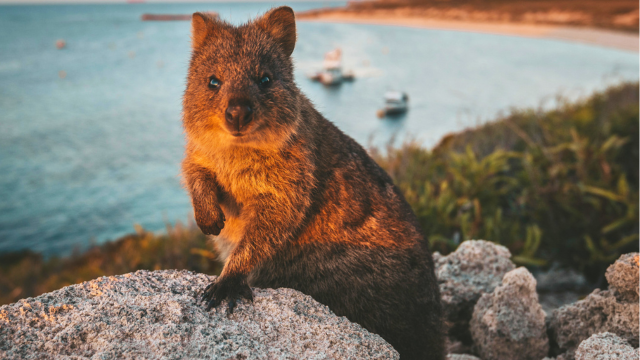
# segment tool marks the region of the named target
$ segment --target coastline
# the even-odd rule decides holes
[[[542,38],[580,43],[610,48],[637,53],[640,49],[638,34],[588,27],[579,27],[539,24],[507,22],[490,22],[447,20],[397,14],[390,11],[380,11],[361,13],[337,10],[315,10],[296,14],[296,21],[362,24],[396,26],[440,30],[471,32],[497,35],[518,36],[532,38]]]

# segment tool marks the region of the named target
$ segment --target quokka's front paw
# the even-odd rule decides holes
[[[216,211],[196,211],[196,222],[198,226],[205,235],[219,235],[221,231],[224,227],[224,223],[226,219],[221,209],[217,209]]]
[[[202,298],[203,301],[207,302],[207,311],[214,307],[217,307],[223,300],[228,299],[228,310],[229,314],[233,313],[233,309],[235,308],[237,302],[241,297],[253,302],[253,297],[251,289],[248,285],[246,280],[246,276],[221,276],[205,288]]]

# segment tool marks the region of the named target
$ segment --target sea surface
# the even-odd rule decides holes
[[[180,184],[179,165],[183,153],[184,141],[180,120],[181,102],[189,56],[190,22],[141,22],[142,13],[168,13],[187,14],[197,11],[216,11],[229,22],[240,24],[278,3],[201,3],[195,4],[51,5],[0,6],[0,252],[28,249],[48,255],[65,253],[132,232],[134,223],[155,231],[164,229],[166,223],[184,222],[191,216],[190,200]],[[327,118],[364,145],[383,145],[395,136],[397,142],[409,138],[431,147],[446,133],[479,124],[515,107],[553,107],[559,94],[575,98],[624,80],[638,81],[639,54],[567,42],[516,37],[383,26],[312,23],[299,22],[295,58],[297,83]],[[357,80],[332,89],[310,82],[305,75],[321,66],[323,54],[337,46],[343,50],[345,67],[356,72]],[[411,109],[407,115],[397,120],[380,120],[375,116],[386,90],[401,90],[409,93]],[[295,10],[340,5],[344,3],[293,3]],[[66,41],[67,47],[59,51],[54,43],[59,39]]]

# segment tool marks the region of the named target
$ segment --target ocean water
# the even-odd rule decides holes
[[[165,224],[188,220],[191,210],[188,196],[180,186],[179,169],[184,143],[180,120],[181,102],[189,54],[189,22],[141,22],[141,13],[190,13],[194,11],[217,11],[227,20],[238,24],[278,4],[274,3],[178,4],[0,6],[0,252],[29,249],[47,254],[61,254],[131,232],[135,222],[151,230],[161,230]],[[384,145],[394,134],[399,139],[410,137],[430,146],[446,133],[478,124],[514,107],[553,106],[556,95],[585,96],[592,91],[623,80],[638,80],[638,54],[560,41],[383,26],[311,23],[299,22],[295,58],[297,83],[325,116],[362,144]],[[305,75],[321,66],[323,53],[341,46],[346,68],[354,70],[358,80],[330,90],[306,79]],[[407,115],[397,120],[380,120],[374,115],[382,103],[383,92],[393,89],[409,93],[411,109]],[[342,4],[340,3],[293,3],[295,10]],[[57,51],[55,40],[64,38],[68,47]]]

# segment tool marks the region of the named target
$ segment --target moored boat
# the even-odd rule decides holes
[[[407,112],[408,108],[408,104],[409,98],[407,94],[403,92],[395,91],[387,91],[384,96],[385,102],[385,106],[381,109],[377,111],[378,117],[382,118],[388,116],[395,116],[403,114]]]
[[[344,81],[352,81],[355,77],[353,72],[343,72],[342,65],[342,53],[340,48],[337,48],[325,54],[323,65],[323,70],[314,73],[309,76],[310,80],[318,81],[327,86],[339,85]]]

